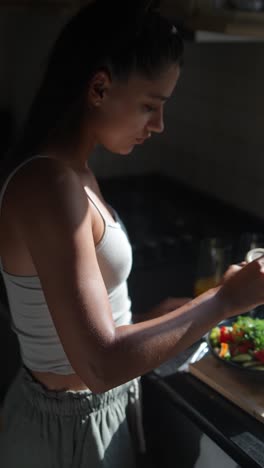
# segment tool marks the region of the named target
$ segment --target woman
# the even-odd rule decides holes
[[[264,302],[264,281],[261,260],[228,271],[223,284],[186,303],[173,299],[165,301],[138,323],[132,323],[126,280],[132,267],[131,248],[123,225],[117,214],[103,198],[94,175],[89,167],[89,156],[98,143],[112,152],[127,155],[154,132],[163,132],[163,105],[171,95],[179,78],[183,47],[176,29],[143,1],[120,15],[113,14],[113,2],[97,1],[84,9],[66,25],[54,46],[45,77],[34,102],[22,137],[6,163],[1,191],[1,267],[8,295],[13,328],[19,339],[23,366],[8,392],[3,409],[3,429],[0,436],[0,460],[2,468],[131,467],[136,465],[133,423],[140,423],[137,411],[138,377],[163,363],[190,345],[221,320]],[[142,434],[137,424],[138,442],[142,442]]]

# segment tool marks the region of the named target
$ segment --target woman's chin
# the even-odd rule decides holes
[[[105,148],[106,149],[112,153],[120,155],[129,155],[134,149],[135,145],[125,146],[121,146],[115,145],[117,146],[104,146]]]
[[[133,151],[134,147],[134,145],[132,145],[130,146],[125,148],[119,149],[117,153],[121,155],[128,155]]]

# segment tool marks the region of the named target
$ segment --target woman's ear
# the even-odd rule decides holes
[[[104,71],[98,71],[93,77],[89,84],[88,97],[90,105],[97,107],[99,107],[103,102],[108,93],[109,90],[111,86],[111,79],[108,73]]]

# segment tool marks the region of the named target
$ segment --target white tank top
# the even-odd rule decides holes
[[[28,369],[35,371],[51,372],[61,374],[71,374],[75,372],[67,358],[56,330],[44,296],[39,276],[19,276],[5,272],[0,258],[0,268],[6,288],[11,318],[11,325],[18,338],[22,361]],[[105,226],[104,234],[96,249],[96,253],[99,266],[106,287],[114,321],[117,327],[131,323],[131,302],[128,294],[127,281],[132,265],[132,249],[124,226],[115,211],[115,222],[108,222],[97,205],[91,200],[104,220]],[[28,162],[33,159],[47,156],[34,156],[16,167],[8,176],[0,192],[0,214],[3,197],[8,184],[11,179],[18,170]]]

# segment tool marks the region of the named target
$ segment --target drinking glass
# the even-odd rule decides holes
[[[212,237],[201,239],[197,263],[196,278],[194,284],[194,294],[196,297],[209,289],[218,285],[223,275],[231,263],[232,244],[222,238]]]

